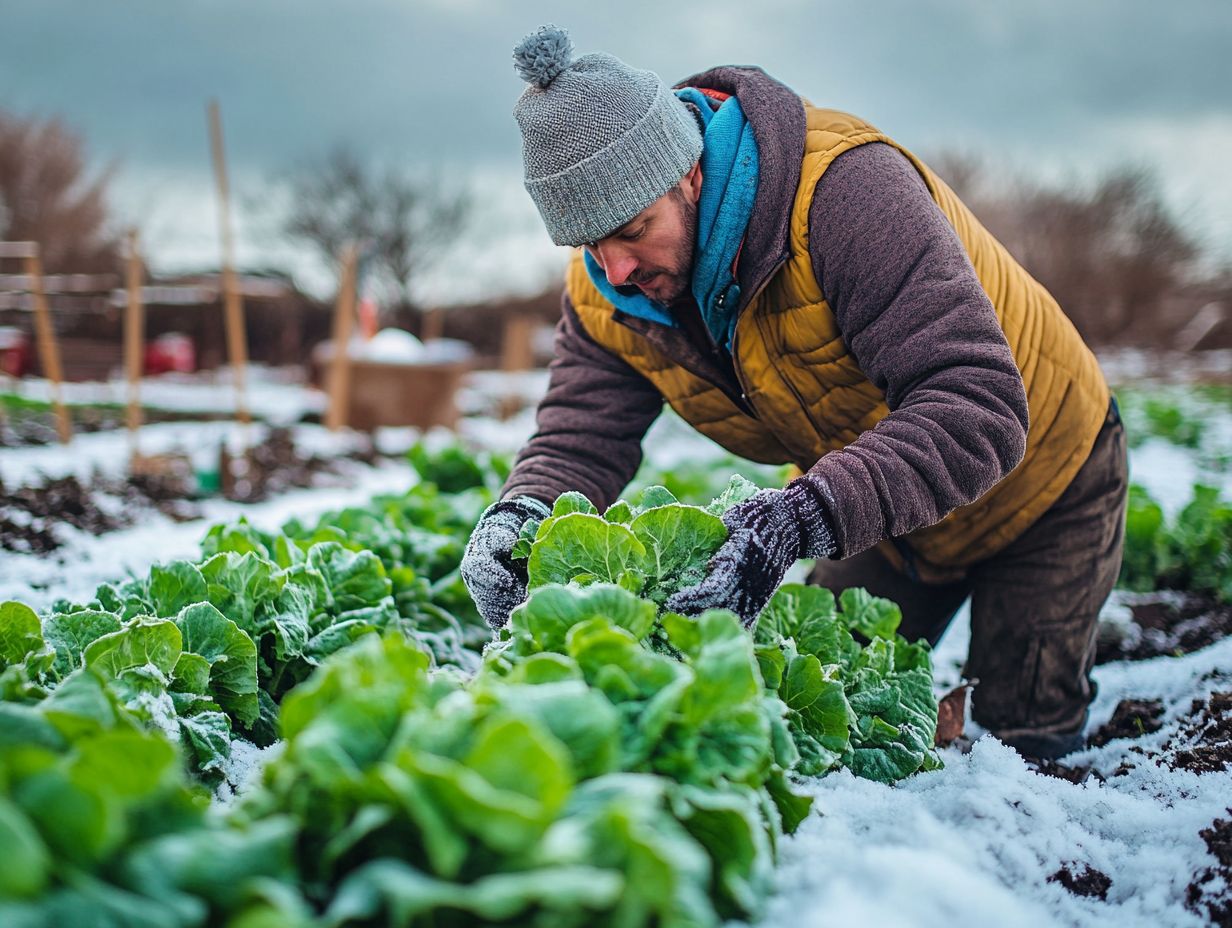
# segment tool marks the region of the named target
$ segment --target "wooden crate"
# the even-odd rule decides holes
[[[369,431],[382,426],[412,426],[424,429],[440,426],[452,429],[456,427],[458,415],[455,399],[456,393],[471,365],[469,361],[415,365],[387,363],[356,359],[351,362],[351,385],[346,424],[355,429]]]

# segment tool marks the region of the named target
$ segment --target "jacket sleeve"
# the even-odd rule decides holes
[[[501,496],[529,495],[550,505],[559,494],[571,490],[581,491],[601,511],[615,501],[637,471],[642,459],[641,440],[662,409],[663,399],[658,390],[636,370],[592,340],[584,330],[567,294],[562,295],[562,317],[556,331],[555,356],[550,365],[549,389],[537,408],[537,431],[519,453]]]
[[[815,272],[849,350],[869,380],[884,392],[891,413],[845,448],[825,455],[811,470],[829,510],[841,558],[851,556],[890,536],[900,536],[937,522],[953,510],[981,497],[1017,465],[1025,453],[1028,410],[1023,381],[993,308],[955,231],[932,199],[921,176],[902,154],[884,143],[868,143],[841,154],[821,177],[809,213],[809,242]]]

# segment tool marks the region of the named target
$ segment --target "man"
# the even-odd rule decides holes
[[[526,186],[556,244],[581,246],[569,266],[549,390],[538,410],[538,430],[520,454],[500,500],[484,514],[468,546],[462,572],[483,616],[498,628],[526,594],[524,575],[508,556],[520,525],[567,489],[582,490],[600,510],[618,497],[641,461],[640,441],[666,400],[686,421],[734,453],[764,463],[794,462],[803,473],[780,490],[764,490],[725,514],[729,537],[700,583],[675,595],[668,607],[689,614],[726,606],[750,624],[797,558],[818,558],[811,581],[836,589],[857,585],[900,603],[905,636],[936,642],[965,598],[972,597],[972,636],[966,675],[980,681],[973,695],[973,719],[1031,757],[1057,757],[1080,746],[1089,702],[1097,615],[1119,572],[1127,482],[1124,433],[1097,362],[1050,295],[1018,265],[931,170],[903,147],[856,116],[813,106],[757,68],[719,67],[667,89],[656,76],[599,53],[571,60],[566,36],[544,26],[518,46],[514,61],[529,84],[514,109],[522,132]]]

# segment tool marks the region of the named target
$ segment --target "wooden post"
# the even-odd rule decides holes
[[[531,318],[522,312],[507,316],[503,330],[501,353],[501,362],[502,370],[509,372],[529,370],[533,365],[533,348],[532,341],[534,324]]]
[[[444,331],[444,313],[439,307],[424,311],[423,317],[423,326],[421,332],[421,341],[427,342],[442,338]]]
[[[236,393],[237,418],[244,423],[250,422],[245,390],[247,357],[247,347],[243,305],[234,272],[234,249],[229,208],[229,193],[220,113],[217,101],[211,100],[208,106],[212,150],[218,191],[220,228],[222,244],[222,283],[224,292],[225,320],[229,362],[232,368]]]
[[[346,424],[350,390],[350,364],[349,347],[355,310],[358,249],[352,243],[343,254],[340,287],[335,307],[332,338],[333,352],[327,379],[328,401],[326,424],[330,430],[336,430]]]
[[[63,378],[61,358],[44,291],[41,260],[36,247],[26,260],[26,270],[34,306],[34,317],[37,345],[43,372],[50,379],[52,400],[55,410],[58,434],[62,443],[68,444],[72,437],[72,424],[61,396],[61,382]]]
[[[142,413],[140,405],[140,381],[143,374],[144,334],[144,309],[142,297],[142,278],[137,229],[132,229],[128,236],[128,254],[126,272],[127,303],[124,324],[124,343],[125,363],[128,385],[127,427],[129,432],[131,456],[135,457],[138,453],[137,433],[142,423]]]

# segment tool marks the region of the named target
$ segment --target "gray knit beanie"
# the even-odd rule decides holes
[[[513,51],[516,70],[530,84],[513,109],[522,133],[525,186],[537,206],[550,236],[557,245],[577,245],[603,238],[633,218],[676,185],[701,156],[702,132],[691,110],[651,71],[634,69],[609,54],[593,53],[571,61],[571,45],[565,31],[547,24],[524,38]]]

